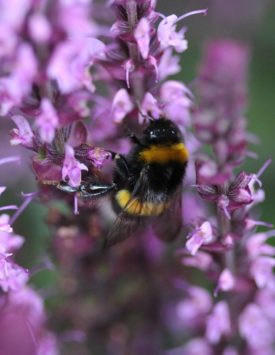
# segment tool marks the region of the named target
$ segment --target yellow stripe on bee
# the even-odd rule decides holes
[[[124,189],[119,191],[118,191],[115,197],[117,202],[121,209],[125,210],[129,215],[136,216],[157,216],[161,214],[167,207],[167,204],[160,202],[142,202],[137,198],[133,198],[129,190]]]
[[[139,154],[141,159],[142,160],[148,164],[153,163],[158,163],[163,164],[174,161],[175,162],[184,163],[188,160],[189,154],[188,150],[187,149],[183,143],[179,143],[167,146],[163,145],[154,145],[150,146],[150,148],[142,150]]]

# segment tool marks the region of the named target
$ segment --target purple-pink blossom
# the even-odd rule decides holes
[[[46,143],[51,143],[53,140],[55,135],[55,131],[59,125],[59,119],[56,110],[48,99],[44,98],[41,102],[41,110],[36,120],[36,125],[38,128],[41,140]]]
[[[81,163],[75,158],[74,151],[72,147],[68,145],[66,145],[65,150],[65,156],[63,164],[62,173],[62,178],[65,182],[68,177],[69,184],[74,187],[76,187],[80,185],[81,181],[81,170],[88,170],[87,166],[86,166],[82,163]]]

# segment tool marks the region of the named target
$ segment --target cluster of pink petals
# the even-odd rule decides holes
[[[17,264],[14,259],[14,253],[21,248],[24,242],[24,238],[14,233],[12,226],[14,219],[7,214],[1,212],[4,210],[15,209],[17,214],[21,213],[24,207],[24,202],[20,208],[14,206],[6,206],[0,207],[0,289],[1,287],[0,298],[1,309],[0,312],[0,325],[1,329],[0,340],[0,348],[2,354],[17,355],[20,348],[20,354],[25,355],[44,355],[49,354],[54,355],[58,355],[57,343],[54,335],[46,330],[45,325],[46,318],[42,299],[37,293],[27,286],[29,279],[29,272],[25,269]],[[5,163],[18,161],[17,157],[6,158],[0,159],[0,166]],[[0,195],[5,191],[5,187],[0,187]]]
[[[206,48],[207,56],[201,70],[200,85],[201,110],[195,121],[196,136],[202,144],[210,144],[214,149],[212,158],[198,153],[196,164],[196,189],[204,204],[194,203],[196,196],[192,194],[186,197],[188,203],[195,206],[197,210],[190,220],[185,250],[181,250],[182,262],[185,267],[197,269],[207,282],[207,289],[199,285],[195,286],[192,282],[184,284],[185,296],[176,309],[177,315],[194,339],[179,348],[172,350],[170,354],[214,354],[219,353],[223,355],[260,354],[273,354],[275,345],[273,331],[275,325],[274,308],[275,279],[273,270],[275,266],[275,248],[269,243],[275,232],[269,229],[256,233],[257,226],[272,227],[267,223],[253,219],[253,207],[264,200],[264,192],[259,178],[271,161],[266,162],[257,174],[242,172],[235,175],[233,167],[240,164],[240,160],[222,160],[217,148],[215,139],[221,139],[227,144],[233,133],[226,132],[227,126],[232,125],[230,118],[222,117],[215,122],[226,128],[222,135],[218,138],[219,132],[207,125],[215,116],[215,112],[205,112],[217,107],[236,113],[243,108],[244,101],[237,101],[245,97],[245,78],[247,58],[246,49],[236,43],[219,41]],[[243,118],[237,118],[236,129],[244,143],[246,134],[244,125],[238,127]],[[215,208],[214,213],[207,209],[207,203],[212,203]],[[243,147],[237,154],[244,154]],[[243,342],[238,344],[236,340],[241,338]],[[198,296],[194,299],[194,288]],[[215,72],[214,76],[209,75]]]
[[[98,34],[98,28],[89,15],[90,11],[90,2],[66,1],[60,0],[46,5],[43,0],[36,1],[28,0],[17,1],[13,0],[8,2],[1,0],[0,4],[1,42],[0,58],[2,63],[0,67],[1,71],[0,80],[0,114],[5,115],[15,106],[25,105],[32,94],[33,85],[38,85],[41,91],[51,93],[50,81],[56,81],[62,93],[70,93],[84,88],[93,91],[94,87],[89,69],[97,58],[104,58],[104,44],[93,37]],[[52,132],[44,138],[50,140]],[[53,126],[58,124],[54,121]]]

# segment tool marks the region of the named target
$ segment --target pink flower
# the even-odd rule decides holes
[[[148,20],[144,17],[139,21],[139,22],[135,30],[134,35],[138,45],[141,54],[144,60],[148,58],[150,41],[150,25]]]
[[[133,110],[134,106],[128,93],[126,89],[120,89],[116,94],[113,100],[112,106],[113,120],[116,123],[121,123],[128,113],[129,113]]]
[[[38,12],[32,14],[29,19],[28,25],[30,34],[32,38],[35,42],[41,43],[49,41],[50,38],[52,34],[52,30],[50,22],[44,14]]]
[[[182,124],[185,128],[189,123],[190,115],[189,111],[191,107],[192,102],[188,96],[186,95],[190,93],[184,84],[173,80],[164,82],[161,87],[160,92],[160,99],[164,106],[163,110],[166,117],[177,122]]]
[[[158,67],[158,76],[159,80],[164,80],[167,76],[176,74],[180,71],[179,58],[180,57],[174,56],[172,54],[172,49],[168,48],[169,49],[165,50],[159,62]]]
[[[0,78],[0,115],[6,115],[14,105],[19,105],[24,97],[26,95],[30,92],[33,82],[34,78],[37,73],[37,61],[32,48],[30,45],[23,42],[17,49],[14,60],[12,63],[11,74],[5,76]]]
[[[274,230],[271,231],[252,234],[247,241],[245,246],[250,258],[253,259],[261,255],[275,256],[275,248],[271,245],[266,243],[266,242],[270,237],[274,236]]]
[[[38,70],[38,65],[36,56],[32,47],[30,44],[24,42],[18,47],[16,55],[16,60],[14,64],[12,72],[18,82],[20,86],[20,90],[22,91],[22,95],[28,94],[31,89],[33,82]]]
[[[3,224],[3,216],[6,216],[1,214],[0,219],[0,254],[3,254],[12,252],[19,249],[23,244],[24,242],[24,238],[18,235],[12,234],[9,228],[9,231],[5,231],[1,230],[1,221]],[[7,214],[7,220],[10,218]]]
[[[0,337],[1,354],[17,355],[20,348],[20,354],[25,355],[56,355],[58,354],[56,341],[54,336],[45,329],[45,312],[42,298],[34,291],[27,287],[24,287],[19,290],[10,292],[6,295],[3,295],[0,313],[0,326],[1,330]]]
[[[75,159],[74,155],[74,151],[72,147],[68,145],[66,145],[65,150],[65,158],[63,163],[62,174],[62,178],[65,182],[68,177],[69,184],[74,187],[76,187],[80,185],[81,181],[81,170],[88,170],[87,166],[81,163],[77,160]]]
[[[195,255],[189,256],[185,256],[182,260],[182,262],[185,266],[198,268],[200,270],[204,271],[208,271],[211,267],[213,264],[213,260],[212,256],[208,253],[200,251],[198,251]]]
[[[185,325],[191,328],[195,326],[195,322],[201,319],[205,315],[209,312],[212,306],[212,302],[211,297],[208,291],[200,287],[189,287],[188,290],[188,297],[177,305],[177,314],[179,318],[183,320]]]
[[[146,119],[146,114],[154,118],[159,118],[161,115],[161,110],[158,105],[158,101],[157,100],[151,93],[147,92],[144,96],[141,106],[140,111],[141,109],[141,113],[139,113],[139,123],[142,124]]]
[[[111,157],[111,153],[103,149],[99,148],[93,148],[95,149],[90,149],[88,153],[88,159],[90,159],[95,167],[98,169],[101,169],[105,160]]]
[[[274,283],[275,279],[274,280],[273,269],[275,265],[275,258],[267,256],[259,256],[253,261],[251,265],[250,272],[251,276],[254,278],[256,285],[260,288],[267,286],[270,283]]]
[[[79,38],[88,37],[92,37],[97,36],[100,32],[100,28],[95,23],[92,17],[91,9],[92,5],[90,0],[60,0],[59,3],[58,20],[57,20],[61,27],[66,33],[70,37],[81,37]]]
[[[42,141],[47,143],[51,143],[53,140],[55,135],[55,131],[59,124],[59,121],[57,113],[54,107],[50,101],[46,98],[43,98],[41,102],[41,110],[35,122],[39,130],[39,133]]]
[[[5,116],[10,110],[14,105],[19,105],[21,102],[23,95],[18,78],[13,75],[5,77],[1,78],[0,79],[0,115]]]
[[[218,289],[219,289],[223,291],[229,291],[233,289],[235,285],[235,279],[233,275],[229,269],[224,269],[220,275],[219,277],[218,284]]]
[[[219,301],[214,307],[211,315],[209,316],[208,316],[206,328],[206,337],[211,343],[216,344],[221,340],[222,336],[226,336],[230,335],[231,329],[230,312],[227,303],[224,301]]]
[[[67,94],[85,87],[92,92],[95,90],[89,70],[89,67],[93,64],[96,59],[105,59],[105,45],[100,41],[94,38],[74,38],[61,43],[60,43],[55,50],[51,58],[47,71],[49,78],[57,80],[60,90],[65,94]]]
[[[17,41],[17,37],[15,32],[6,24],[2,23],[0,18],[0,44],[1,42],[0,51],[0,58],[11,57],[14,53],[16,47]]]
[[[163,19],[160,23],[158,29],[158,38],[160,42],[162,49],[165,49],[169,47],[174,47],[177,52],[182,52],[186,50],[188,46],[187,41],[184,37],[185,30],[182,30],[178,32],[176,32],[176,24],[178,21],[178,17],[175,15],[170,15]]]
[[[23,23],[25,19],[26,13],[30,10],[31,6],[31,0],[14,0],[6,1],[2,0],[0,3],[0,22],[4,23],[9,26],[13,28],[15,30],[19,30]]]
[[[39,327],[45,321],[44,306],[43,300],[40,295],[29,287],[25,286],[16,291],[9,294],[9,302],[8,306],[10,311],[21,313],[25,317],[29,320],[33,327]]]
[[[241,335],[252,349],[259,349],[264,348],[271,345],[274,341],[274,336],[273,327],[270,321],[263,312],[259,305],[253,303],[249,303],[245,308],[241,314],[239,318],[239,330]]]
[[[192,232],[189,238],[186,243],[186,249],[193,255],[195,255],[201,246],[204,244],[210,243],[214,238],[212,229],[211,224],[207,221],[205,221],[197,228]]]
[[[39,339],[38,344],[37,354],[35,355],[59,355],[59,353],[57,343],[57,339],[53,333],[45,331]]]
[[[13,230],[9,223],[10,219],[9,215],[5,214],[1,214],[0,217],[0,230],[1,234],[3,232],[12,233],[13,231]]]
[[[9,255],[8,253],[6,257],[5,254],[0,254],[0,286],[5,293],[9,290],[16,291],[25,285],[28,280],[28,272],[24,269],[12,262],[7,259]]]
[[[31,148],[33,145],[33,139],[34,135],[30,126],[28,122],[24,117],[19,115],[16,115],[12,117],[12,119],[15,123],[17,126],[17,128],[14,128],[11,132],[11,138],[10,142],[12,145],[16,145],[21,144],[26,147]]]
[[[179,348],[178,352],[176,348],[175,351],[173,351],[169,352],[169,355],[203,355],[212,355],[214,354],[211,347],[205,339],[201,338],[194,338],[189,341],[183,347]]]
[[[230,346],[231,347],[227,347],[223,352],[222,355],[238,355],[238,352],[234,347]]]

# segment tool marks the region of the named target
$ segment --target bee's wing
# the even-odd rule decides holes
[[[152,226],[154,231],[159,239],[166,242],[170,242],[174,240],[179,234],[181,230],[182,226],[182,187],[180,187],[173,195],[171,199],[168,199],[169,207],[159,216],[153,219]]]
[[[115,221],[109,233],[107,233],[107,236],[104,241],[103,245],[103,249],[108,248],[127,239],[135,233],[141,232],[145,227],[145,221],[141,220],[141,218],[137,217],[130,218],[126,213],[122,211],[118,216]]]
[[[116,219],[110,231],[104,241],[103,248],[107,248],[120,242],[121,242],[129,237],[133,234],[142,231],[146,226],[151,218],[141,217],[138,216],[141,211],[142,205],[142,203],[150,199],[150,192],[148,188],[148,180],[146,176],[146,169],[144,168],[141,172],[139,177],[132,192],[132,199],[130,199],[124,208],[119,214]],[[129,208],[133,209],[134,207],[135,211],[134,216],[130,216],[127,212]],[[138,197],[141,203],[141,204],[136,204],[134,200],[135,197]]]

